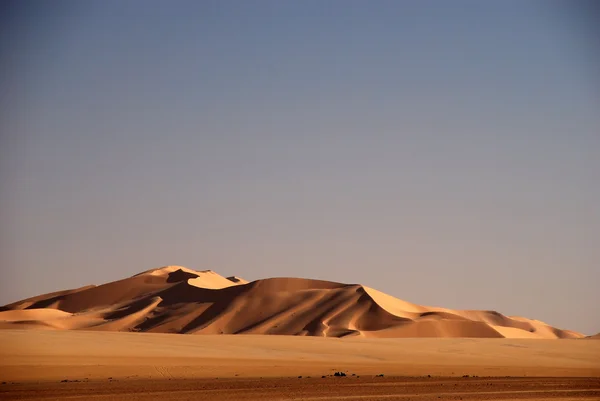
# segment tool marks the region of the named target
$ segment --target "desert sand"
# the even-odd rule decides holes
[[[461,310],[416,305],[362,285],[296,278],[272,278],[250,282],[235,276],[226,278],[212,271],[197,271],[178,266],[168,266],[149,270],[128,278],[98,286],[89,286],[42,295],[15,302],[0,308],[0,329],[83,330],[200,334],[267,334],[332,337],[398,338],[423,337],[556,339],[583,338],[583,334],[553,327],[541,321],[515,316],[506,316],[495,311]]]
[[[0,380],[15,381],[105,380],[109,378],[168,379],[230,377],[272,377],[321,376],[344,370],[360,375],[424,376],[521,376],[600,377],[600,341],[564,340],[436,338],[393,338],[389,339],[354,337],[330,338],[305,336],[223,335],[190,336],[186,335],[87,331],[26,330],[2,330],[0,334]]]
[[[344,377],[274,379],[270,378],[254,379],[224,379],[116,380],[72,382],[7,384],[0,386],[0,400],[102,400],[106,401],[121,400],[148,401],[157,400],[180,401],[209,401],[218,400],[241,401],[255,400],[268,401],[331,401],[335,400],[362,401],[416,400],[420,401],[459,400],[471,401],[494,400],[564,401],[583,400],[591,401],[600,399],[600,380],[592,378],[438,378],[418,377],[402,378],[350,376]]]
[[[103,285],[78,288],[32,297],[0,308],[0,399],[30,400],[45,399],[161,400],[431,400],[444,399],[485,400],[514,399],[545,400],[600,399],[600,341],[581,341],[582,334],[553,327],[537,320],[506,316],[494,311],[456,310],[412,304],[366,286],[296,278],[276,278],[249,282],[239,277],[223,277],[212,271],[196,271],[177,266],[167,266]],[[333,375],[342,371],[346,377]]]
[[[354,337],[332,338],[302,336],[218,335],[191,336],[186,335],[87,331],[0,330],[0,399],[13,400],[72,399],[133,400],[364,400],[518,400],[600,400],[600,341],[525,339],[394,338],[389,339]],[[336,377],[335,372],[344,372],[346,377]]]

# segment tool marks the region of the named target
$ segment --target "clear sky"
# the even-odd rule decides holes
[[[155,267],[174,264],[252,279],[276,276],[295,276],[365,284],[411,302],[454,308],[491,309],[546,321],[553,325],[590,334],[600,331],[600,94],[597,10],[584,1],[271,1],[52,1],[3,3],[0,33],[0,224],[0,304],[46,292],[115,280]]]

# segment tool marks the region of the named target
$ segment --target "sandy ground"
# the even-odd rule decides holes
[[[453,338],[493,338],[572,339],[585,337],[582,333],[558,328],[537,320],[515,316],[507,316],[492,310],[458,310],[414,304],[359,284],[347,284],[327,281],[285,277],[261,279],[249,283],[238,277],[226,278],[210,270],[198,271],[179,266],[166,266],[98,286],[94,285],[35,296],[0,307],[0,329],[75,330],[196,334],[261,334],[329,337],[404,338],[444,337]]]
[[[600,341],[576,340],[480,339],[425,338],[405,339],[333,338],[250,335],[192,335],[70,331],[0,330],[0,400],[264,400],[505,400],[600,400]],[[345,372],[347,377],[334,377],[337,371]]]
[[[401,378],[348,376],[319,378],[208,379],[142,380],[79,382],[4,385],[0,385],[0,399],[7,400],[156,400],[311,400],[317,401],[336,400],[364,401],[375,400],[503,400],[600,400],[600,379],[593,378]]]
[[[186,335],[106,332],[19,330],[0,330],[0,381],[17,382],[76,380],[141,379],[223,378],[322,376],[338,371],[352,372],[358,375],[415,376],[481,376],[600,377],[600,341],[588,340],[472,339],[434,338],[392,339],[376,339],[353,337],[337,338],[249,335]]]

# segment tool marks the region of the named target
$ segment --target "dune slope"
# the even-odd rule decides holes
[[[98,286],[91,286],[33,297],[0,308],[0,328],[27,328],[51,330],[89,330],[205,334],[268,334],[333,337],[357,336],[364,337],[464,337],[491,338],[582,338],[581,334],[552,327],[540,321],[506,316],[494,311],[456,310],[415,305],[365,286],[296,278],[273,278],[250,282],[235,276],[225,278],[212,271],[196,271],[178,266],[167,266],[162,268],[149,270],[128,278]]]

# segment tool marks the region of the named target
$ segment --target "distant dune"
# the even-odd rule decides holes
[[[204,334],[267,334],[334,337],[356,336],[381,338],[422,337],[521,338],[555,339],[564,338],[584,338],[582,334],[552,327],[542,322],[519,317],[509,317],[494,311],[456,310],[416,305],[361,285],[295,278],[272,278],[250,282],[235,276],[225,278],[212,271],[196,271],[178,266],[168,266],[143,272],[132,277],[98,286],[91,286],[32,297],[0,308],[0,329],[86,330]]]
[[[600,333],[597,333],[597,334],[585,337],[585,339],[589,339],[600,340]]]

